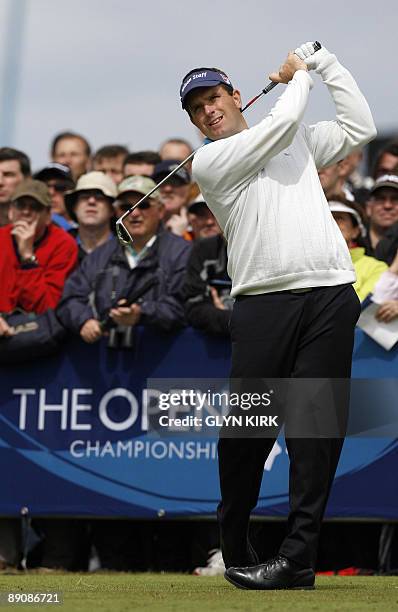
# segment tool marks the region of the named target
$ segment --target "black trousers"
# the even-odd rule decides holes
[[[231,321],[232,359],[231,378],[350,378],[355,324],[360,312],[360,304],[351,284],[331,287],[320,287],[304,293],[280,292],[250,296],[239,296],[235,303]],[[315,567],[320,527],[342,448],[344,438],[291,438],[285,439],[290,461],[289,484],[289,499],[290,507],[287,534],[280,548],[280,553],[306,567]],[[265,462],[276,438],[221,438],[218,445],[221,500],[218,509],[222,551],[226,567],[253,564],[253,553],[248,539],[249,515],[257,504]],[[339,408],[340,412],[348,414],[348,402]]]

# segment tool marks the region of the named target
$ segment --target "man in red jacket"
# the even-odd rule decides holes
[[[10,223],[0,229],[0,313],[9,313],[18,308],[27,312],[42,313],[48,309],[56,307],[60,298],[66,278],[77,263],[77,246],[74,239],[63,230],[51,223],[51,199],[46,185],[40,181],[27,179],[19,185],[12,198],[9,213]],[[13,330],[0,316],[0,336],[12,335]]]

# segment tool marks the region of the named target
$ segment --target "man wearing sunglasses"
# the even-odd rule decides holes
[[[74,189],[75,185],[71,172],[68,166],[56,162],[52,162],[36,173],[33,178],[42,181],[47,185],[51,200],[51,207],[52,221],[67,231],[77,226],[76,223],[73,221],[65,207],[65,193]]]
[[[162,223],[164,207],[155,191],[153,196],[145,201],[128,216],[126,226],[133,239],[133,246],[121,247],[115,237],[109,240],[84,259],[81,265],[71,276],[66,285],[58,313],[64,325],[79,335],[85,342],[94,343],[104,334],[104,321],[109,319],[118,326],[132,327],[138,324],[150,325],[165,330],[171,330],[183,325],[185,321],[182,303],[182,288],[185,269],[191,247],[187,241],[165,230]],[[154,188],[155,184],[150,178],[142,176],[130,176],[122,181],[118,187],[118,194],[114,204],[117,217],[123,216],[124,212]],[[140,296],[131,302],[127,297],[133,293]]]
[[[77,246],[72,237],[51,223],[51,199],[46,185],[39,181],[27,179],[19,185],[12,197],[9,213],[9,224],[0,229],[0,285],[2,289],[0,293],[0,313],[10,313],[17,309],[39,314],[56,306],[61,295],[65,279],[75,266],[77,261]],[[0,336],[12,335],[12,330],[0,316]]]

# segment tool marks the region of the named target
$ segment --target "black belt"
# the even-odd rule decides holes
[[[300,288],[289,290],[287,290],[287,292],[295,294],[298,294],[305,293],[313,291],[314,288],[313,287],[309,287],[307,288]]]

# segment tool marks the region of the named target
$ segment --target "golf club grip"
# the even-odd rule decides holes
[[[249,101],[244,107],[241,111],[243,113],[263,95],[265,95],[278,85],[277,81],[276,83],[271,81],[264,89],[262,89],[260,93]],[[321,49],[322,47],[321,43],[319,41],[315,41],[313,44],[314,51],[312,52],[314,53]]]
[[[271,82],[262,90],[262,94],[266,94],[279,84],[275,82]],[[313,44],[314,49],[313,53],[314,53],[321,49],[322,47],[321,43],[319,41],[315,41]],[[248,103],[249,105],[253,103],[256,99],[255,97],[253,100]]]

